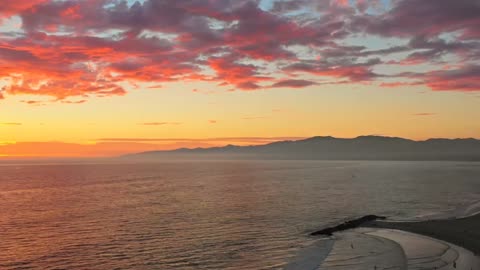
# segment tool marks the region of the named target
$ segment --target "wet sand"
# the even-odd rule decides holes
[[[411,232],[428,236],[458,245],[472,251],[475,255],[480,255],[480,214],[475,215],[475,216],[457,219],[423,221],[417,222],[399,222],[377,221],[373,221],[363,225],[362,227],[383,228],[401,230]]]

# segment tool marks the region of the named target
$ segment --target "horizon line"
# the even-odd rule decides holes
[[[190,139],[186,138],[103,138],[94,143],[85,144],[56,141],[44,142],[16,142],[4,144],[0,144],[0,161],[13,160],[45,160],[52,159],[56,160],[61,159],[105,159],[150,152],[173,152],[179,150],[186,150],[203,149],[220,148],[228,146],[245,147],[266,145],[279,142],[284,142],[301,141],[316,138],[329,138],[343,140],[352,140],[367,137],[401,139],[416,142],[425,142],[431,140],[472,140],[479,141],[480,139],[471,137],[465,138],[458,137],[452,138],[439,137],[423,139],[413,139],[395,136],[377,135],[361,135],[353,137],[317,136],[305,137],[290,137],[286,136],[278,137],[225,137],[207,138],[203,139],[197,138]],[[34,144],[40,146],[49,145],[49,150],[55,154],[47,153],[42,154],[2,153],[2,147],[10,147],[24,144]],[[70,147],[71,151],[55,152],[54,146],[59,148],[63,147],[66,148]],[[148,149],[132,149],[132,144],[140,146],[148,146]],[[107,148],[124,143],[125,148],[121,149],[121,144],[118,149]],[[228,141],[238,142],[243,140],[249,144],[238,144],[228,143]],[[170,142],[170,144],[152,144],[155,142]],[[223,144],[209,144],[209,142],[223,142]],[[188,143],[197,143],[196,146],[192,146]]]

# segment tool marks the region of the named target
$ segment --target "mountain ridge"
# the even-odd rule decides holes
[[[316,136],[299,140],[291,140],[279,141],[261,145],[254,145],[244,146],[230,145],[206,148],[183,148],[172,150],[164,150],[135,153],[123,156],[125,158],[156,158],[172,156],[179,157],[183,155],[187,157],[210,158],[209,155],[213,158],[217,157],[230,158],[291,159],[346,160],[350,159],[355,160],[469,160],[480,161],[480,140],[472,138],[457,138],[453,139],[435,138],[419,141],[397,137],[367,135],[353,138],[337,138],[329,136]]]

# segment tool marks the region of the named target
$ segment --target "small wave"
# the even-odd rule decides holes
[[[476,200],[451,209],[446,209],[441,212],[435,212],[425,213],[411,217],[403,218],[394,218],[396,217],[390,218],[389,216],[389,221],[394,222],[422,221],[430,220],[434,220],[455,219],[464,218],[474,216],[480,213],[480,200]]]
[[[459,208],[456,212],[456,218],[463,218],[470,217],[475,215],[480,214],[480,201],[477,201],[475,202]]]

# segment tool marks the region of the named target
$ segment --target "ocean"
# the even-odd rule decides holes
[[[300,258],[314,245],[319,245],[318,266],[322,259],[333,269],[341,269],[342,260],[336,261],[331,256],[350,248],[350,242],[343,247],[330,239],[319,243],[317,238],[309,236],[310,232],[348,219],[369,214],[385,215],[394,220],[426,219],[436,216],[455,216],[480,200],[480,162],[402,162],[380,161],[166,161],[157,163],[124,163],[107,162],[97,164],[87,163],[31,164],[21,163],[0,165],[0,269],[90,269],[282,269]],[[367,253],[355,263],[361,269],[362,260],[369,261]]]

